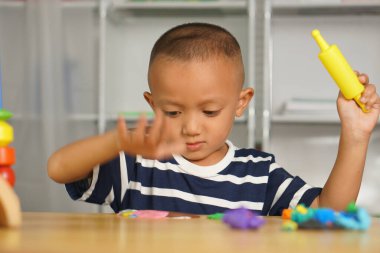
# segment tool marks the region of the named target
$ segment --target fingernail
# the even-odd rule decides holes
[[[364,97],[361,97],[360,100],[362,103],[366,103],[367,101],[368,100]]]

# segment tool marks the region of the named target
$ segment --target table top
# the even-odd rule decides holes
[[[280,217],[265,217],[266,223],[263,227],[257,230],[239,230],[231,229],[220,221],[210,220],[205,217],[189,219],[175,219],[171,218],[155,220],[126,218],[115,214],[40,213],[23,213],[23,223],[21,227],[16,229],[0,228],[0,252],[103,252],[142,252],[146,253],[153,252],[176,252],[181,253],[192,252],[216,252],[220,253],[227,252],[314,252],[357,252],[380,252],[380,219],[374,219],[371,228],[367,231],[329,230],[301,230],[290,232],[281,231],[282,221]]]

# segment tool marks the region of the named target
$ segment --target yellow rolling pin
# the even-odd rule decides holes
[[[364,86],[359,81],[357,76],[352,69],[336,45],[329,45],[320,34],[319,30],[312,30],[312,36],[316,41],[321,50],[318,56],[320,60],[336,83],[340,89],[343,95],[347,100],[354,99],[359,106],[363,112],[368,112],[364,104],[360,102],[361,93],[364,91]]]

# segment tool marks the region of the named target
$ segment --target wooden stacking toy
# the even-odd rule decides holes
[[[21,225],[21,212],[19,199],[8,182],[3,179],[5,178],[0,177],[0,230],[2,226],[3,227],[17,227]]]
[[[13,190],[15,183],[15,175],[13,170],[11,166],[15,163],[16,159],[15,154],[15,149],[8,145],[13,142],[13,127],[6,121],[13,115],[8,111],[2,108],[2,98],[1,75],[0,77],[0,226],[11,227],[18,227],[21,223],[21,218],[20,203],[18,198],[16,194]]]

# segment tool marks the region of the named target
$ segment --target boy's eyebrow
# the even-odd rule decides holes
[[[210,99],[206,99],[200,103],[200,105],[213,104],[222,102],[222,99],[216,98],[208,98]]]
[[[197,105],[202,106],[209,104],[218,104],[222,103],[222,99],[216,98],[208,98],[202,101]],[[158,101],[158,104],[167,105],[171,105],[181,107],[183,107],[183,103],[182,105],[178,100],[178,102],[170,99],[162,99]]]
[[[182,106],[179,102],[168,99],[160,99],[159,101],[158,99],[158,104],[171,105],[177,106],[180,107]]]

